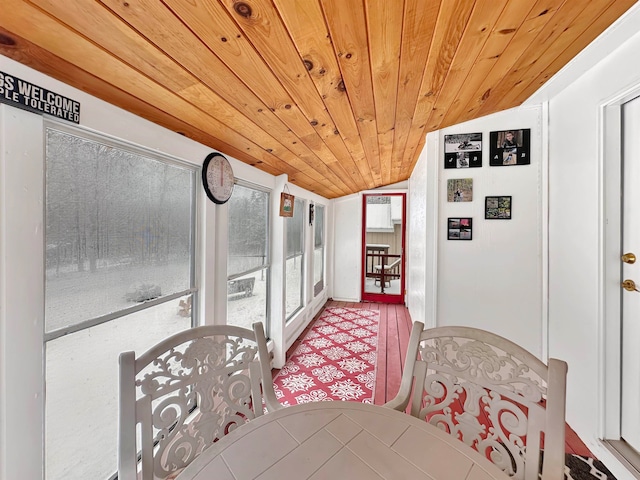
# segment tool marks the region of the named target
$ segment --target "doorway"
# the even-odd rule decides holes
[[[405,287],[405,260],[404,256],[405,246],[406,220],[406,193],[390,193],[388,194],[363,194],[362,250],[362,266],[361,297],[363,301],[368,301],[386,303],[404,303]]]
[[[640,191],[637,186],[640,181],[640,142],[636,133],[640,127],[640,89],[636,88],[614,100],[603,108],[603,149],[601,159],[603,172],[602,183],[605,203],[601,220],[604,234],[602,251],[603,331],[601,360],[604,367],[604,376],[601,385],[603,396],[601,411],[604,443],[623,464],[640,478],[640,414],[637,406],[640,402],[640,350],[636,347],[640,334],[640,294],[636,289],[640,283],[640,260],[634,261],[633,256],[640,255],[640,218],[636,212]],[[623,287],[625,279],[633,282],[626,282],[628,290]]]
[[[640,98],[636,98],[622,105],[623,130],[622,173],[623,178],[622,231],[621,281],[625,289],[621,294],[622,310],[621,326],[622,332],[621,372],[622,376],[621,389],[621,440],[625,442],[637,452],[640,452],[640,350],[637,345],[640,337],[640,262],[636,262],[636,254],[640,255],[640,214],[637,210],[640,201],[640,139],[637,134],[640,129]]]

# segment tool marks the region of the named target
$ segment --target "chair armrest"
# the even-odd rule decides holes
[[[399,390],[395,398],[382,405],[399,411],[404,411],[409,403],[413,389],[414,369],[416,364],[420,339],[421,333],[424,329],[424,323],[415,321],[413,325],[410,336],[405,363]]]

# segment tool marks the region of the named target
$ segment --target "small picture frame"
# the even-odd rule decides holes
[[[530,164],[530,129],[519,129],[514,130],[507,130],[490,132],[490,166],[503,166],[526,165]]]
[[[473,178],[467,178],[465,179],[448,179],[447,184],[447,202],[471,202],[473,199]]]
[[[458,217],[454,218],[448,218],[447,233],[447,240],[472,240],[472,218],[466,217]]]
[[[283,217],[293,217],[293,213],[295,201],[295,197],[292,195],[281,191],[280,208],[279,215]]]
[[[469,133],[467,134],[453,134],[444,136],[444,150],[445,154],[444,169],[457,168],[473,168],[482,167],[482,133]]]
[[[512,196],[485,196],[485,219],[500,220],[510,220],[512,217]]]

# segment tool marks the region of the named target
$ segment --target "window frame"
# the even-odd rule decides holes
[[[315,299],[325,288],[326,270],[326,206],[317,202],[314,206],[313,240],[314,258],[315,259],[316,243],[317,215],[318,209],[319,206],[322,210],[322,229],[321,233],[322,237],[322,274],[320,280],[317,282],[313,281],[313,295]],[[314,261],[314,271],[312,281],[315,276],[315,260]]]
[[[233,274],[228,274],[228,262],[230,257],[228,249],[229,241],[229,227],[227,222],[227,246],[226,271],[225,292],[229,282],[263,270],[265,271],[266,287],[266,293],[265,318],[264,327],[265,333],[269,339],[271,316],[271,292],[270,287],[271,281],[272,259],[271,246],[272,240],[271,209],[271,205],[273,193],[272,189],[263,186],[252,182],[236,178],[233,185],[255,190],[267,194],[266,210],[265,219],[267,229],[265,249],[266,253],[265,257],[266,261],[263,265],[249,269],[245,271]],[[228,313],[228,307],[229,297],[225,294],[225,301],[226,305],[225,310],[227,312],[225,321],[228,323],[229,318]],[[229,208],[229,202],[232,201],[233,194],[226,206]]]
[[[46,331],[46,319],[44,327],[44,345],[49,341],[117,319],[188,295],[192,295],[192,327],[198,324],[198,310],[200,287],[198,283],[200,276],[197,270],[199,264],[197,260],[201,254],[198,241],[200,228],[198,224],[199,213],[201,208],[198,192],[198,182],[200,167],[168,154],[158,151],[102,133],[97,132],[80,126],[73,126],[50,119],[46,119],[43,126],[44,174],[44,186],[43,219],[45,227],[43,250],[46,259],[46,200],[47,184],[46,175],[48,162],[47,155],[47,131],[53,130],[72,135],[110,147],[122,149],[134,154],[143,156],[174,166],[191,170],[191,182],[192,190],[191,199],[192,205],[190,222],[192,229],[190,243],[191,255],[189,280],[191,287],[185,290],[151,300],[107,314],[92,318],[75,324],[51,331]],[[46,278],[44,280],[46,291]]]
[[[124,317],[174,301],[179,298],[191,295],[191,313],[189,323],[191,328],[196,326],[201,322],[199,304],[201,289],[202,268],[201,264],[202,254],[201,233],[203,226],[201,222],[202,200],[198,189],[201,167],[173,155],[146,147],[105,133],[92,130],[80,125],[73,125],[46,117],[42,125],[42,190],[43,194],[42,213],[43,230],[42,237],[42,278],[43,298],[42,311],[43,315],[42,332],[42,372],[43,386],[47,378],[47,350],[49,343],[68,335],[90,329]],[[143,156],[161,164],[182,168],[189,172],[191,192],[189,196],[191,205],[189,222],[190,228],[189,248],[190,254],[188,288],[164,296],[79,322],[69,326],[47,331],[46,312],[46,292],[47,198],[48,134],[51,130],[109,147],[124,150],[131,154]],[[47,411],[46,394],[42,404],[42,452],[43,474],[46,479],[47,437],[46,433]],[[117,470],[106,479],[112,480],[118,477]]]
[[[287,271],[286,264],[289,259],[287,252],[288,246],[288,231],[285,229],[284,242],[284,262],[285,264],[283,270],[284,298],[285,308],[284,306],[285,324],[286,324],[294,318],[297,313],[304,309],[305,305],[306,279],[306,264],[307,252],[306,243],[307,229],[305,224],[306,218],[305,214],[308,203],[305,199],[296,197],[294,200],[294,216],[296,211],[295,206],[295,201],[300,201],[302,205],[300,209],[302,213],[301,217],[302,221],[301,236],[302,236],[301,243],[302,252],[301,253],[301,271],[299,297],[299,306],[288,315],[286,306],[287,298]]]

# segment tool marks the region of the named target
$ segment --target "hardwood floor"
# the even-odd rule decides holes
[[[318,314],[303,332],[300,337],[290,348],[287,353],[288,358],[325,308],[330,307],[355,308],[361,308],[380,311],[379,335],[376,374],[376,388],[373,401],[377,405],[381,405],[394,398],[399,389],[412,322],[408,309],[403,305],[399,305],[376,303],[358,303],[329,300]],[[567,423],[565,430],[566,442],[566,453],[595,457]],[[274,375],[278,372],[274,370]]]

